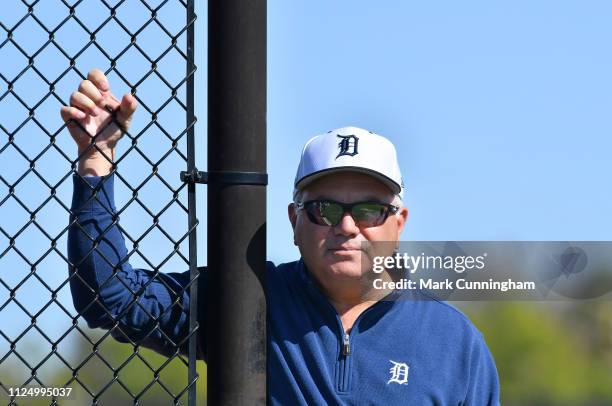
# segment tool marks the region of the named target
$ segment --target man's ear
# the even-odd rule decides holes
[[[292,227],[294,231],[296,226],[297,220],[297,213],[296,208],[294,203],[290,203],[288,206],[288,214],[289,220],[292,226]]]
[[[288,214],[289,220],[292,226],[293,232],[293,241],[294,245],[298,246],[295,233],[297,221],[297,211],[294,203],[290,203],[288,206]]]
[[[398,240],[408,218],[408,210],[406,207],[402,207],[398,213],[396,214],[398,223]]]

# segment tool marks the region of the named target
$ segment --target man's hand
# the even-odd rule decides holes
[[[78,89],[70,96],[70,106],[62,106],[61,115],[78,147],[79,160],[78,171],[79,175],[90,175],[101,176],[106,175],[112,170],[112,162],[115,156],[115,148],[118,141],[129,128],[133,114],[137,107],[137,100],[130,94],[125,94],[120,102],[111,92],[108,81],[103,72],[97,69],[93,69],[89,72],[87,80],[82,81]]]

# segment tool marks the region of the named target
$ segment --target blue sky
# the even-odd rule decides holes
[[[407,189],[405,200],[411,214],[402,238],[409,240],[612,240],[611,190],[608,184],[611,171],[612,56],[610,51],[612,4],[604,1],[480,1],[456,2],[269,0],[268,11],[268,259],[281,263],[298,258],[286,213],[301,147],[313,135],[352,124],[383,134],[396,144]],[[197,124],[198,168],[206,170],[206,2],[197,2]],[[15,142],[31,159],[48,144],[48,137],[31,121],[15,136]],[[0,277],[10,286],[15,286],[31,269],[13,250],[0,257]],[[0,152],[0,173],[10,185],[28,169],[28,163],[12,146]],[[15,190],[29,208],[35,208],[49,196],[49,190],[31,173]],[[29,258],[38,259],[51,244],[35,227],[28,227],[15,243]],[[12,198],[0,207],[0,225],[12,235],[30,218]],[[27,52],[35,52],[49,37],[30,19],[13,33]],[[10,132],[27,118],[27,111],[10,96],[0,101],[0,123]],[[37,162],[41,173],[57,182],[71,169],[68,162],[52,149]],[[31,71],[14,84],[17,92],[32,106],[49,90]],[[0,72],[10,81],[28,62],[11,44],[0,48]],[[38,264],[37,271],[54,288],[66,278],[66,264],[54,253]],[[67,213],[53,201],[40,211],[39,223],[54,236],[67,224]],[[49,293],[32,278],[17,291],[17,297],[34,311],[49,301]],[[67,61],[51,46],[35,57],[35,65],[55,79],[67,66]],[[141,244],[142,252],[158,265],[173,248],[156,229]],[[113,56],[129,43],[129,36],[113,23],[98,34],[98,42]],[[146,229],[152,220],[138,204],[132,204],[122,216],[122,226],[136,237]],[[120,171],[131,184],[138,184],[151,170],[137,154],[129,153],[121,163]],[[140,197],[151,210],[160,210],[172,194],[155,179],[143,187]],[[72,21],[55,36],[71,54],[78,52],[89,37]],[[146,156],[158,158],[169,148],[168,139],[158,130],[150,130],[138,142]],[[153,79],[143,82],[137,93],[144,103],[156,107],[167,98],[168,88]],[[53,27],[69,14],[59,1],[44,0],[35,6],[36,14]],[[137,0],[128,0],[117,10],[132,31],[146,22],[146,11]],[[36,118],[51,131],[60,128],[59,101],[48,99],[36,109]],[[133,81],[148,69],[145,60],[133,49],[118,60],[118,67]],[[160,218],[163,226],[176,238],[186,231],[186,216],[176,204]],[[107,11],[94,0],[85,0],[76,11],[88,27],[97,27]],[[206,264],[206,188],[199,187],[199,265]],[[30,322],[13,303],[0,313],[0,325],[16,320],[7,331],[12,338]],[[170,39],[149,28],[138,37],[144,51],[158,56]],[[174,102],[160,116],[161,123],[174,135],[184,126],[181,110]],[[109,67],[108,61],[92,46],[77,59],[77,66],[83,73],[93,66]],[[184,69],[175,51],[160,63],[160,72],[177,84]],[[183,10],[173,0],[159,16],[173,33],[181,27]],[[26,13],[21,2],[14,0],[5,3],[0,21],[9,28]],[[178,186],[178,173],[185,165],[175,152],[160,168],[162,175]],[[66,100],[80,78],[72,73],[57,84],[57,93]],[[57,310],[40,324],[59,333],[69,325],[68,317],[57,318]],[[74,157],[75,148],[64,130],[57,138],[58,148]],[[187,270],[186,263],[176,256],[161,269],[165,272]],[[150,116],[142,107],[135,118],[134,132],[150,123]],[[71,185],[69,179],[58,186],[58,196],[67,203],[70,199]],[[129,191],[120,184],[116,189],[119,206],[130,198]],[[118,94],[129,89],[117,76],[110,77]],[[71,309],[69,291],[62,289],[59,301]],[[151,267],[136,255],[132,261],[137,267]],[[0,234],[0,253],[8,246],[8,240]],[[0,200],[9,192],[5,184],[0,182]],[[8,290],[0,287],[0,303],[8,298]],[[9,137],[0,131],[0,149]],[[9,85],[0,79],[0,96]],[[0,28],[0,43],[4,42],[8,33]],[[57,246],[65,247],[65,237],[61,237]]]
[[[606,185],[612,168],[611,158],[612,58],[606,45],[612,33],[609,23],[612,7],[608,2],[508,1],[433,2],[301,1],[269,2],[269,145],[270,199],[269,204],[270,256],[290,260],[290,232],[283,214],[301,145],[310,135],[349,124],[365,127],[387,136],[396,144],[407,189],[406,200],[411,215],[402,238],[418,240],[608,240],[612,237],[611,192]]]

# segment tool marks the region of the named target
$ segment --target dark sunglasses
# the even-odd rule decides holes
[[[343,217],[345,212],[349,212],[358,227],[363,228],[379,226],[383,224],[390,214],[398,213],[399,207],[389,204],[385,204],[377,202],[368,202],[342,203],[330,200],[310,200],[296,205],[297,209],[303,209],[312,223],[323,226],[335,226],[339,224]]]

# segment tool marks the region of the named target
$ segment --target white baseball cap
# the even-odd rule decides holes
[[[402,199],[404,187],[394,145],[386,138],[370,131],[355,127],[343,127],[311,138],[306,144],[303,149],[294,184],[296,191],[302,189],[308,184],[322,176],[335,172],[346,171],[353,171],[368,174],[382,181],[397,195]]]

